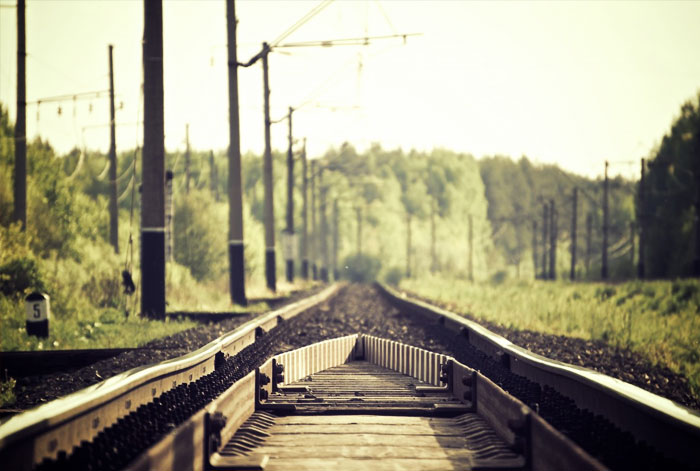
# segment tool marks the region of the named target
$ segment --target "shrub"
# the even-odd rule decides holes
[[[344,260],[345,272],[345,276],[350,280],[356,282],[368,282],[375,281],[381,268],[381,263],[379,259],[373,256],[362,254],[356,254],[348,257]]]
[[[384,276],[384,281],[388,284],[396,286],[398,285],[403,277],[404,272],[401,268],[397,267],[393,267],[388,270]]]
[[[39,272],[39,268],[37,262],[31,257],[14,258],[0,267],[0,292],[7,296],[21,296],[32,290],[45,291],[45,286]]]

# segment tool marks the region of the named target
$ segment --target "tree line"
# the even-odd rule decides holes
[[[308,226],[311,262],[340,276],[351,276],[359,265],[372,272],[370,277],[393,280],[441,272],[466,279],[545,278],[553,273],[558,279],[570,276],[572,249],[576,256],[573,271],[575,279],[600,279],[603,260],[604,181],[571,174],[554,165],[535,165],[525,156],[516,161],[501,155],[476,160],[472,155],[441,149],[429,151],[385,149],[376,143],[361,153],[347,142],[310,161],[308,179],[315,179],[315,195],[309,195]],[[683,105],[670,130],[646,159],[644,182],[616,177],[608,182],[607,256],[611,280],[638,277],[640,261],[646,278],[697,276],[700,270],[700,245],[696,221],[700,206],[700,94]],[[26,245],[36,259],[65,258],[79,262],[87,243],[102,246],[109,241],[107,155],[79,148],[59,157],[49,143],[38,138],[28,144],[28,217]],[[196,280],[207,282],[226,276],[227,167],[225,151],[186,150],[167,153],[165,166],[174,173],[174,261],[188,269]],[[262,157],[249,153],[242,158],[247,278],[264,273]],[[137,267],[138,250],[133,250],[139,217],[140,149],[120,152],[117,176],[120,218],[120,243],[133,249],[129,253]],[[0,109],[0,224],[9,238],[13,205],[12,176],[14,161],[14,130],[5,106]],[[287,199],[285,153],[274,152],[274,199],[276,228],[284,228]],[[294,182],[295,233],[302,234],[302,174],[297,169]],[[0,265],[10,264],[13,254],[3,250]]]

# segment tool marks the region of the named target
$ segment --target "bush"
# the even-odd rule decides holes
[[[401,268],[397,267],[393,267],[388,270],[384,276],[384,281],[388,284],[398,286],[398,285],[403,277],[404,272]]]
[[[373,256],[362,254],[357,254],[347,257],[344,262],[345,270],[345,276],[350,280],[356,282],[371,282],[376,280],[381,267],[381,263],[379,259]]]
[[[176,200],[174,220],[174,259],[180,264],[189,268],[194,278],[199,281],[216,279],[224,273],[227,264],[226,251],[227,223],[225,205],[215,205],[201,192],[196,190]]]
[[[45,291],[45,285],[40,275],[38,265],[34,259],[30,257],[22,257],[11,260],[0,267],[0,292],[7,296],[21,296],[32,290]]]

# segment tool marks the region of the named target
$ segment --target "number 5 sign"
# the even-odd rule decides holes
[[[50,315],[50,311],[49,296],[38,292],[33,292],[25,298],[26,308],[26,327],[28,335],[34,335],[40,337],[48,337],[48,327]]]

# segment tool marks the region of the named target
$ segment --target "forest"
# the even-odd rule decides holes
[[[601,280],[604,181],[575,175],[553,165],[540,165],[523,156],[517,162],[506,156],[478,158],[444,149],[426,152],[386,149],[377,144],[362,152],[347,142],[307,161],[310,186],[308,221],[311,261],[342,278],[367,281],[375,279],[396,284],[402,279],[439,274],[453,279],[496,282],[571,277],[571,258],[574,239],[576,260],[573,276],[577,280]],[[107,155],[78,147],[66,155],[57,155],[48,142],[37,138],[28,144],[28,220],[26,232],[13,222],[13,193],[14,129],[4,105],[0,113],[0,310],[5,314],[22,311],[21,297],[33,289],[51,293],[53,310],[59,318],[94,310],[135,313],[137,302],[122,292],[120,273],[126,269],[138,280],[140,149],[121,150],[118,157],[119,254],[109,244]],[[697,275],[696,217],[700,196],[700,94],[683,105],[669,132],[647,158],[645,185],[618,177],[609,179],[608,280],[633,279],[638,275],[640,232],[644,227],[646,277],[659,279]],[[179,150],[166,153],[166,168],[174,172],[173,256],[167,267],[168,310],[229,310],[227,287],[227,159],[225,150]],[[261,155],[246,154],[242,157],[246,280],[251,289],[264,290],[263,194]],[[274,153],[274,196],[278,280],[285,276],[280,236],[285,226],[286,190],[286,150]],[[294,221],[296,234],[302,233],[302,148],[295,147]]]

